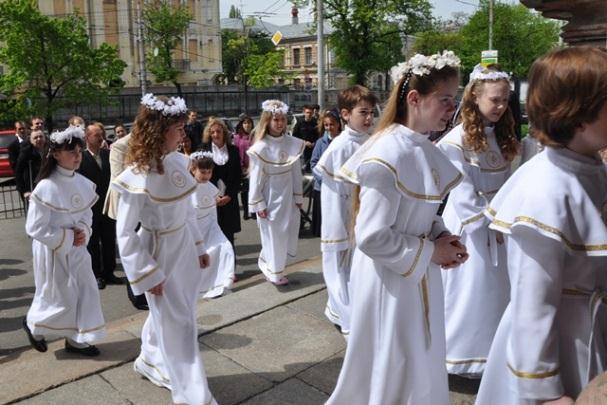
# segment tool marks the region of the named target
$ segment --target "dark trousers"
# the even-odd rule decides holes
[[[243,218],[245,219],[249,219],[250,215],[248,209],[248,203],[249,183],[249,179],[247,178],[243,178],[241,186],[241,190],[240,194],[241,198],[241,203],[243,207]]]
[[[101,278],[106,279],[112,276],[116,267],[116,238],[115,221],[107,216],[100,213],[93,214],[92,234],[88,244],[87,248],[91,256],[93,272],[96,278]]]
[[[313,193],[312,219],[311,225],[311,229],[314,236],[319,237],[321,236],[321,192],[317,190],[314,190]]]

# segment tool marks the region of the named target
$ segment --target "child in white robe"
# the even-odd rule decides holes
[[[190,154],[190,171],[198,183],[196,190],[191,197],[191,201],[196,211],[198,225],[210,259],[210,265],[203,273],[200,289],[201,294],[203,298],[215,298],[229,292],[234,282],[235,272],[235,259],[233,247],[222,231],[218,224],[217,215],[216,200],[220,194],[219,190],[210,182],[213,172],[214,165],[212,152],[201,151]]]
[[[332,323],[338,326],[344,336],[348,336],[350,328],[350,298],[349,289],[351,256],[353,252],[353,241],[349,231],[351,224],[351,199],[354,187],[351,183],[342,180],[338,175],[339,169],[369,137],[373,120],[373,113],[377,100],[376,96],[363,86],[357,85],[339,92],[338,105],[341,116],[347,124],[343,132],[331,142],[313,169],[322,178],[321,193],[321,246],[323,266],[323,274],[327,288],[328,300],[324,313]]]
[[[463,181],[451,191],[442,218],[450,232],[461,236],[461,242],[466,245],[470,257],[467,262],[448,272],[442,273],[445,302],[445,312],[447,352],[446,365],[449,373],[478,378],[482,374],[494,334],[509,299],[509,284],[506,262],[506,251],[501,233],[488,229],[489,221],[484,215],[484,211],[493,197],[511,174],[511,163],[517,153],[518,143],[513,125],[514,121],[509,106],[510,90],[509,75],[492,65],[487,68],[477,65],[471,74],[462,99],[461,118],[462,122],[438,142],[438,146],[456,168],[463,173]]]
[[[149,306],[149,313],[141,334],[142,345],[140,353],[134,364],[134,370],[156,385],[170,389],[173,402],[194,405],[216,403],[209,389],[197,341],[196,305],[202,273],[208,265],[208,255],[197,225],[196,214],[191,202],[191,196],[196,190],[197,184],[189,172],[189,159],[176,151],[184,135],[184,126],[187,110],[183,99],[146,94],[143,98],[131,135],[126,162],[128,166],[111,185],[120,194],[116,228],[120,253],[123,266],[135,295],[145,293]]]
[[[591,379],[607,369],[607,352],[604,339],[607,280],[604,275],[607,268],[607,172],[598,154],[599,150],[607,146],[607,53],[602,48],[572,47],[553,51],[537,60],[530,69],[527,109],[538,138],[547,147],[514,173],[494,198],[486,212],[492,220],[491,228],[504,233],[507,240],[508,267],[511,283],[510,302],[501,320],[492,345],[476,402],[480,405],[524,405],[573,404],[576,397]]]
[[[418,55],[392,69],[392,77],[395,84],[375,134],[340,168],[340,174],[360,187],[359,209],[354,232],[356,244],[351,271],[352,310],[350,335],[344,361],[336,387],[327,404],[334,405],[426,404],[445,405],[449,402],[447,375],[445,367],[444,314],[440,265],[446,268],[460,264],[468,258],[465,247],[458,242],[459,237],[450,235],[436,214],[442,199],[461,179],[462,175],[428,139],[429,132],[443,129],[454,110],[458,84],[459,60],[451,51],[429,57]]]
[[[33,348],[41,352],[47,351],[46,337],[65,337],[65,350],[85,356],[97,356],[100,352],[92,343],[104,337],[106,332],[96,280],[92,271],[91,258],[86,248],[91,235],[92,217],[92,207],[98,198],[93,183],[75,171],[81,163],[84,133],[81,127],[69,127],[66,131],[51,133],[48,152],[44,159],[38,178],[38,183],[31,195],[26,224],[26,232],[33,240],[32,244],[35,291],[33,302],[23,322],[24,329]]]
[[[280,100],[265,100],[262,105],[262,113],[255,134],[255,142],[247,152],[250,159],[249,202],[249,212],[257,215],[257,222],[260,232],[262,248],[258,260],[258,266],[268,281],[276,285],[285,285],[289,280],[282,274],[286,266],[288,256],[296,256],[300,217],[300,211],[303,201],[302,189],[303,185],[300,157],[304,149],[304,141],[286,134],[287,128],[286,115],[289,107]]]

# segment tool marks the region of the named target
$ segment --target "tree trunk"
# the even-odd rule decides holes
[[[175,86],[179,97],[183,97],[182,88],[181,84],[176,81],[173,82],[173,83]]]

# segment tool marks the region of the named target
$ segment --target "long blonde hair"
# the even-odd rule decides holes
[[[176,123],[185,122],[186,118],[186,113],[172,115],[163,115],[162,111],[148,109],[145,105],[141,105],[137,114],[128,145],[128,149],[125,161],[127,165],[133,164],[137,170],[147,173],[153,168],[161,174],[165,173],[162,162],[163,151],[163,147],[168,129]],[[164,96],[157,96],[158,100],[167,103],[169,99]]]
[[[270,122],[273,116],[273,112],[262,111],[258,125],[255,129],[254,142],[256,142],[262,139],[268,134]],[[283,114],[281,113],[274,113],[277,114]],[[286,120],[286,114],[285,117]],[[286,128],[285,131],[286,133]]]
[[[462,105],[460,119],[463,124],[464,135],[463,140],[464,146],[476,152],[482,152],[488,150],[488,144],[481,112],[480,111],[476,102],[477,98],[483,91],[484,84],[490,80],[473,80],[466,86],[462,100]],[[502,155],[507,161],[512,161],[518,152],[519,146],[514,127],[514,119],[509,105],[500,119],[495,125],[495,131],[496,139]],[[489,66],[486,70],[495,71],[500,71],[498,67]],[[499,79],[505,83],[509,82],[505,79]],[[494,80],[490,82],[498,82]]]

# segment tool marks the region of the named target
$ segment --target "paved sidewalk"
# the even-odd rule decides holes
[[[291,284],[278,288],[265,281],[218,299],[199,302],[198,317],[200,349],[211,389],[219,404],[299,404],[304,405],[324,403],[333,389],[342,363],[345,346],[344,339],[326,319],[323,313],[326,300],[326,293],[318,257],[288,267]],[[97,358],[85,359],[67,354],[62,350],[63,340],[51,343],[48,352],[40,353],[30,350],[15,353],[1,360],[0,373],[0,403],[43,404],[171,404],[169,390],[157,387],[134,372],[132,363],[139,353],[139,334],[147,313],[142,313],[113,322],[108,325],[108,337],[98,345],[103,354]],[[452,392],[452,403],[459,405],[473,404],[473,395]],[[453,385],[460,392],[474,392],[474,384],[459,381]]]

